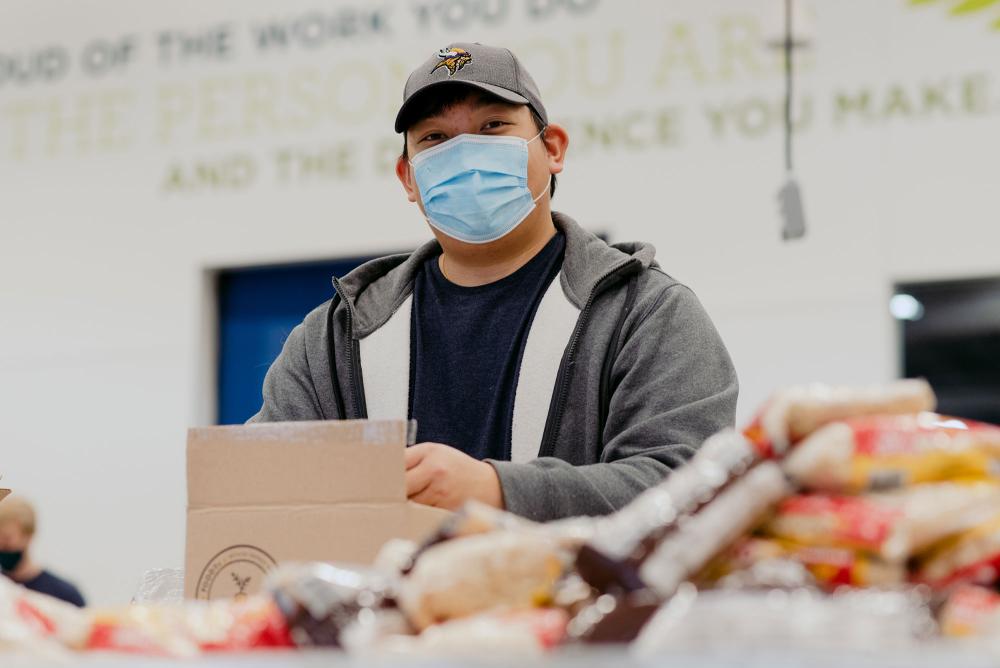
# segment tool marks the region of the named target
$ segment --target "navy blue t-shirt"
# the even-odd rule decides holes
[[[20,583],[27,589],[51,596],[80,607],[84,607],[85,601],[78,589],[69,582],[58,577],[48,571],[44,570],[33,579]]]
[[[419,442],[438,442],[457,448],[478,459],[509,460],[514,400],[520,366],[531,322],[545,292],[561,268],[565,244],[564,236],[560,232],[532,259],[513,274],[493,283],[474,287],[462,287],[447,280],[441,272],[437,256],[428,260],[415,277],[411,323],[410,417],[417,420]]]

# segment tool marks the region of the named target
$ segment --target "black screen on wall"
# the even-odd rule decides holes
[[[938,412],[1000,424],[1000,279],[954,281],[901,284],[897,286],[897,294],[910,295],[916,300],[907,319],[902,319],[903,339],[903,369],[905,377],[924,377],[931,383],[939,399]]]

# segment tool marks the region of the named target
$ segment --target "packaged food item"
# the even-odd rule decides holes
[[[502,531],[471,536],[438,544],[424,551],[417,559],[411,571],[400,585],[399,604],[411,621],[420,631],[431,625],[497,608],[529,608],[544,605],[552,599],[556,583],[564,571],[568,557],[555,541],[538,532]]]
[[[575,641],[580,641],[593,644],[622,644],[632,642],[641,630],[660,608],[664,600],[649,589],[640,590],[601,595],[595,601],[578,612],[570,621],[567,628],[568,637]]]
[[[901,585],[907,581],[907,572],[904,564],[897,562],[888,562],[870,554],[847,548],[839,547],[802,545],[789,541],[755,537],[749,537],[740,541],[712,562],[695,581],[703,588],[715,585],[728,576],[752,569],[759,564],[782,560],[790,560],[803,566],[818,585],[829,591],[842,586],[861,587],[885,587]]]
[[[768,560],[785,558],[786,552],[781,541],[749,535],[739,539],[730,546],[711,559],[691,580],[699,589],[711,588],[717,585],[720,580],[733,573],[751,568],[757,563]]]
[[[352,654],[369,654],[381,652],[388,646],[396,646],[415,637],[415,631],[403,613],[397,608],[364,609],[360,611],[355,619],[344,626],[338,637],[338,646]]]
[[[418,559],[430,548],[450,540],[497,531],[533,532],[546,537],[568,548],[576,548],[594,531],[594,521],[589,518],[571,518],[548,523],[543,525],[476,501],[470,501],[444,521],[435,532],[416,549],[412,551],[408,560],[401,562],[400,572],[408,574]],[[382,551],[399,550],[402,548],[386,546]],[[381,562],[389,563],[388,554]]]
[[[580,612],[571,623],[573,636],[589,642],[624,642],[632,640],[663,600],[670,598],[684,581],[698,573],[710,559],[757,525],[769,509],[793,491],[777,463],[758,460],[749,442],[731,430],[712,437],[687,465],[602,524],[592,540],[578,551],[575,566],[581,577],[605,595]]]
[[[791,590],[805,588],[817,588],[817,582],[808,569],[799,562],[786,558],[774,558],[761,560],[744,569],[733,572],[720,579],[715,588],[748,590],[752,589],[761,590]]]
[[[421,547],[413,541],[405,539],[390,539],[380,549],[373,563],[373,568],[378,571],[389,574],[400,575],[410,570]]]
[[[671,595],[678,585],[695,574],[713,557],[756,526],[769,509],[791,493],[791,488],[778,466],[772,462],[763,462],[753,467],[741,478],[722,490],[713,501],[678,525],[676,530],[661,541],[642,562],[638,570],[640,580],[663,597]]]
[[[565,611],[553,608],[542,608],[532,610],[498,611],[483,613],[431,626],[426,629],[418,636],[389,638],[376,651],[403,654],[407,656],[420,655],[451,656],[477,658],[487,655],[510,657],[539,655],[559,645],[564,640],[568,618]]]
[[[526,529],[535,523],[517,516],[476,501],[470,501],[444,521],[434,533],[426,539],[415,556],[419,556],[423,551],[443,542],[454,539],[501,530]]]
[[[790,497],[779,504],[776,513],[763,527],[765,533],[774,537],[804,545],[850,548],[869,552],[889,561],[902,561],[937,541],[980,524],[1000,510],[1000,486],[993,484],[932,483],[883,493],[854,496],[807,494]]]
[[[31,591],[0,575],[0,652],[17,652],[56,657],[66,649],[77,649],[84,646],[90,626],[87,616],[81,609],[60,600]]]
[[[913,576],[915,581],[940,589],[961,583],[973,583],[987,585],[994,584],[1000,581],[1000,512],[988,520],[966,532],[951,537],[934,546],[919,558]]]
[[[892,648],[912,648],[916,642],[932,637],[937,630],[926,597],[918,590],[883,591],[870,589],[845,589],[831,595],[807,588],[792,590],[716,590],[680,595],[663,606],[644,628],[633,649],[639,657],[651,657],[668,650],[704,651],[705,647],[723,647],[748,651],[799,648],[833,651],[885,651]]]
[[[145,572],[138,588],[132,599],[132,603],[143,604],[161,604],[165,603],[176,604],[182,603],[184,599],[183,589],[184,583],[184,569],[152,569]]]
[[[136,605],[114,610],[99,610],[91,612],[91,627],[85,649],[159,656],[190,657],[205,652],[230,652],[293,647],[284,618],[272,600],[265,596],[254,596],[239,602],[227,601],[189,602],[179,605]]]
[[[972,585],[963,585],[954,590],[944,604],[939,615],[941,632],[949,637],[963,637],[974,636],[995,638],[1000,636],[1000,595],[994,590]]]
[[[918,379],[906,379],[883,385],[858,388],[814,384],[787,388],[774,394],[744,432],[764,456],[783,456],[792,445],[828,423],[853,417],[883,414],[909,414],[934,410],[936,399],[928,383]]]
[[[643,493],[630,504],[615,514],[597,521],[597,527],[592,538],[578,551],[575,566],[581,577],[603,594],[641,590],[649,586],[638,573],[644,563],[669,536],[677,533],[687,517],[695,515],[715,502],[718,497],[730,491],[758,460],[750,442],[732,430],[727,430],[708,439],[689,462],[669,475],[663,483]],[[698,553],[725,548],[726,537],[736,533],[747,522],[746,516],[755,512],[752,502],[751,507],[740,509],[723,523],[731,525],[706,546],[702,546]],[[773,487],[763,498],[786,493],[786,486],[780,473],[772,470]]]
[[[907,415],[881,415],[844,419],[825,425],[797,444],[783,461],[784,470],[799,484],[811,490],[853,493],[894,488],[926,482],[994,479],[1000,476],[1000,427],[926,412]]]
[[[319,563],[282,566],[270,575],[265,586],[282,614],[294,644],[300,647],[342,647],[342,633],[356,622],[371,623],[378,621],[374,612],[395,606],[396,582],[382,572],[367,568]]]
[[[567,571],[555,584],[552,601],[552,605],[566,611],[572,615],[576,614],[585,607],[593,603],[596,598],[595,590],[575,572]]]

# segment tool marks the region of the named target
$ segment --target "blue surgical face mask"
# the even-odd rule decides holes
[[[540,132],[529,141],[519,137],[463,134],[419,153],[410,161],[428,222],[442,233],[465,243],[484,244],[499,239],[512,231],[528,216],[545,191],[534,197],[528,187],[528,143],[540,137]]]

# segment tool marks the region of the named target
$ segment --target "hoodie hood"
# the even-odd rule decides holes
[[[442,252],[437,240],[431,240],[412,253],[384,257],[365,263],[340,280],[340,296],[352,308],[354,315],[353,338],[362,339],[381,327],[411,294],[415,275],[426,261]],[[553,211],[553,221],[557,229],[565,235],[566,245],[561,275],[561,285],[568,299],[578,308],[582,309],[599,281],[629,264],[639,271],[654,265],[655,248],[650,244],[633,242],[610,245],[581,227],[571,217]]]

